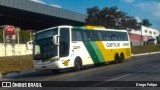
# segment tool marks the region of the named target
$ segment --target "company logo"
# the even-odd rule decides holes
[[[2,87],[11,87],[11,82],[2,82]]]
[[[13,26],[9,26],[4,29],[5,33],[6,34],[11,35],[15,35],[16,34],[15,30]]]

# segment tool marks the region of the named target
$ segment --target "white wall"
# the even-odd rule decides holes
[[[25,44],[20,44],[18,45],[17,43],[14,47],[10,44],[6,44],[6,50],[4,44],[2,43],[0,43],[0,57],[9,56],[14,56],[25,55],[32,54],[32,49],[28,50],[27,47],[27,45]],[[32,45],[29,45],[29,47],[32,47]]]
[[[154,37],[159,35],[159,31],[155,29],[146,27],[144,26],[141,27],[142,33],[143,34],[141,35],[148,36]],[[150,32],[151,32],[151,33],[150,34]]]
[[[132,30],[128,32],[130,33],[140,35],[141,35],[141,31],[140,30],[136,30],[132,29]]]

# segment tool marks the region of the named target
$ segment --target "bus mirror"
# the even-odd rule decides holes
[[[59,35],[55,35],[53,36],[53,40],[52,40],[54,45],[59,45],[58,39],[59,37]]]

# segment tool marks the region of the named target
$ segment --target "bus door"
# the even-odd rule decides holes
[[[70,32],[69,34],[70,30],[69,28],[60,28],[60,45],[59,50],[60,48],[59,53],[60,58],[61,57],[65,57],[69,55],[70,39]]]

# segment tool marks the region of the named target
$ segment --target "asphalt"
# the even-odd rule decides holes
[[[87,83],[88,81],[92,81],[96,83],[94,83],[87,87],[69,87],[65,88],[61,87],[62,88],[51,87],[55,90],[57,89],[64,90],[85,90],[105,90],[109,89],[114,90],[153,90],[159,90],[160,88],[148,88],[150,87],[145,88],[141,88],[137,87],[138,88],[120,87],[122,88],[116,87],[94,87],[99,85],[101,86],[106,85],[109,83],[107,82],[119,81],[123,81],[122,84],[131,81],[131,82],[136,81],[136,82],[143,81],[149,82],[150,81],[155,81],[159,82],[160,80],[159,75],[160,77],[160,53],[151,53],[149,54],[137,56],[133,56],[131,59],[125,61],[124,63],[116,64],[108,64],[100,66],[91,66],[87,67],[80,71],[74,72],[71,70],[65,70],[63,71],[59,74],[55,74],[50,71],[38,72],[29,73],[21,75],[2,78],[1,81],[64,81],[84,81],[84,83]],[[18,90],[16,89],[18,88],[2,88],[2,90],[8,90],[12,89],[13,90]],[[51,89],[51,88],[37,88],[36,89],[45,90]],[[25,89],[28,90],[28,88],[19,88],[18,89]],[[29,88],[30,90],[35,89],[35,88]],[[101,82],[95,82],[96,81],[103,81]]]

